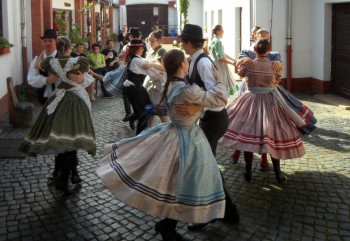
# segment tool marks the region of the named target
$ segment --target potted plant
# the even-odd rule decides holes
[[[0,37],[0,55],[2,55],[6,54],[10,52],[10,48],[14,46],[12,43],[11,43],[6,39],[2,37]]]

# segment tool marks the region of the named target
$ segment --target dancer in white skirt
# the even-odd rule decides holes
[[[210,91],[204,91],[196,85],[186,85],[184,77],[188,74],[189,64],[181,50],[171,50],[164,56],[164,64],[167,74],[167,79],[162,100],[173,123],[163,123],[146,130],[135,137],[121,140],[113,144],[107,145],[104,150],[104,156],[101,161],[101,166],[96,170],[106,187],[121,201],[150,215],[165,218],[156,224],[155,230],[161,234],[163,240],[187,240],[176,232],[177,221],[192,223],[205,223],[212,220],[225,217],[225,195],[219,169],[209,144],[202,130],[196,123],[201,115],[200,111],[188,116],[183,116],[173,110],[175,105],[180,105],[186,102],[194,103],[206,107],[216,107],[225,105],[227,101],[227,93],[223,84],[219,81]]]

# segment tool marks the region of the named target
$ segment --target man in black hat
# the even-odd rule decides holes
[[[38,101],[43,105],[49,96],[50,96],[54,89],[54,84],[58,78],[56,75],[52,74],[48,75],[42,71],[35,68],[35,64],[37,60],[38,56],[36,56],[32,61],[29,69],[27,78],[28,80],[28,84],[37,89],[37,95]],[[57,31],[53,29],[46,29],[43,36],[41,38],[43,41],[44,45],[43,58],[50,57],[57,57],[56,43],[57,35]]]
[[[194,83],[201,87],[205,90],[209,90],[216,85],[216,80],[212,68],[213,63],[209,57],[204,53],[203,49],[204,41],[202,28],[200,26],[191,24],[186,24],[180,36],[182,42],[182,46],[186,53],[191,56],[190,59],[190,63],[188,80],[190,84]],[[214,157],[216,154],[216,150],[218,141],[225,133],[228,127],[228,115],[225,106],[206,110],[199,123],[205,134],[210,144]],[[223,180],[224,187],[226,198],[226,207],[224,220],[226,220],[235,223],[239,222],[239,215],[237,209],[230,196]],[[209,223],[204,223],[202,224],[192,224],[187,226],[191,230],[199,230],[205,227]]]

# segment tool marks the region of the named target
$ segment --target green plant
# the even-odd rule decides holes
[[[65,11],[61,10],[57,11],[56,10],[56,15],[54,21],[55,24],[59,25],[59,29],[58,29],[60,33],[61,36],[65,36],[67,35],[66,28]]]
[[[188,23],[188,18],[187,20],[188,15],[188,11],[189,5],[190,5],[189,0],[180,0],[180,14],[182,14],[184,18],[183,25],[184,23],[184,25]]]
[[[14,44],[10,43],[6,38],[0,37],[0,48],[6,48],[10,47],[10,48],[14,46]]]
[[[77,43],[81,43],[85,45],[89,40],[89,38],[83,32],[83,35],[80,34],[81,30],[81,26],[78,24],[73,24],[72,27],[71,31],[70,31],[68,36],[71,41],[73,49],[75,49],[75,47]]]

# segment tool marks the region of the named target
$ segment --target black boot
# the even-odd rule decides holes
[[[161,234],[162,238],[163,241],[188,241],[190,240],[186,238],[177,233],[176,230],[177,221],[172,219],[166,218],[156,224],[155,229],[156,232]]]
[[[127,93],[127,89],[128,88],[124,87],[122,92],[123,96],[123,101],[125,112],[125,117],[121,120],[124,122],[130,121],[132,119],[133,115],[131,111],[131,104]]]
[[[61,162],[62,164],[62,169],[61,174],[59,180],[56,184],[56,189],[61,190],[67,195],[71,194],[72,192],[69,188],[68,183],[69,177],[71,170],[71,161],[69,158],[69,152],[65,152],[67,153],[64,153],[64,157]]]
[[[61,162],[62,158],[62,154],[59,154],[55,156],[54,165],[54,170],[52,174],[48,177],[48,181],[47,184],[49,187],[53,187],[55,186],[57,181],[58,181],[58,177],[60,176],[61,168],[60,164],[61,165],[62,164]]]
[[[226,184],[222,174],[220,170],[221,177],[223,181],[223,186],[225,194],[225,199],[226,203],[225,206],[225,210],[224,221],[227,222],[235,224],[239,223],[240,219],[240,216],[236,205],[233,201],[230,195],[226,186]]]
[[[252,169],[253,153],[251,152],[247,152],[245,151],[244,153],[245,167],[246,170],[244,174],[244,177],[247,182],[250,182],[251,181],[252,173]]]
[[[280,161],[281,160],[277,159],[271,157],[272,161],[275,174],[276,178],[276,179],[279,183],[283,183],[288,179],[283,175],[282,174],[280,168]]]
[[[72,161],[71,180],[72,184],[76,184],[80,185],[82,184],[82,180],[79,175],[77,168],[79,161],[77,156],[77,152],[75,150],[71,155]]]

